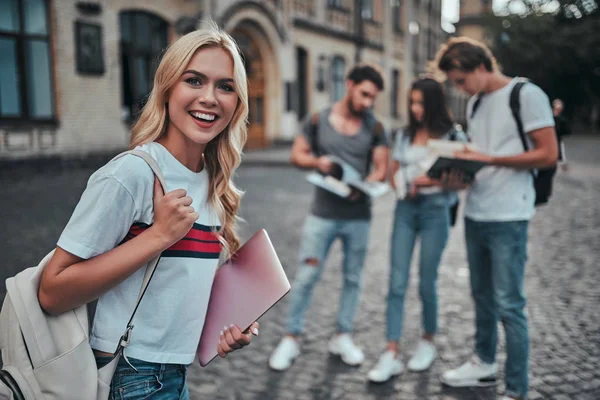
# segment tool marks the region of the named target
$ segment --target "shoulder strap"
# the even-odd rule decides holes
[[[448,136],[449,140],[452,141],[456,141],[458,139],[457,136],[457,131],[454,126],[450,129]]]
[[[311,142],[310,144],[313,154],[319,158],[320,154],[318,147],[318,130],[319,116],[319,112],[315,112],[312,114],[311,121]]]
[[[376,138],[383,134],[384,130],[384,126],[383,125],[379,120],[375,119],[376,122],[373,130],[373,134],[374,142]]]
[[[119,346],[115,352],[115,356],[118,356],[129,344],[131,330],[133,329],[132,322],[156,268],[160,258],[160,254],[158,256],[150,260],[148,263],[145,274],[136,304],[127,325],[125,332],[119,342]],[[159,181],[164,192],[167,192],[165,181],[161,171],[157,163],[149,153],[139,150],[128,150],[114,157],[111,162],[129,154],[134,155],[143,159],[152,170]]]
[[[520,93],[523,86],[529,81],[523,78],[519,78],[517,82],[513,88],[510,95],[510,102],[509,102],[512,114],[515,121],[522,144],[525,151],[529,151],[529,147],[520,114]],[[535,169],[531,169],[531,173],[535,181],[537,173]]]
[[[482,97],[483,97],[484,93],[482,93],[484,92],[477,94],[472,108],[471,111],[470,119],[474,119],[473,118],[476,112],[480,105]]]
[[[367,166],[366,175],[368,175],[373,160],[373,152],[376,143],[379,137],[384,134],[384,126],[374,115],[370,115],[370,118],[375,122],[371,126],[372,138],[371,142],[371,146],[368,153]]]
[[[520,114],[520,93],[522,88],[528,81],[524,79],[519,79],[513,88],[510,95],[510,108],[514,119],[516,123],[519,135],[523,145],[524,150],[528,152],[529,148],[525,134],[522,121]]]

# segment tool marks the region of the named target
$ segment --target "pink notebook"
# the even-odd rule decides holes
[[[206,366],[217,354],[217,346],[219,342],[219,334],[223,327],[233,324],[244,330],[257,320],[290,291],[290,284],[266,231],[261,229],[251,237],[238,251],[235,256],[218,268],[212,287],[207,313],[201,337],[197,351],[198,360],[202,366]]]

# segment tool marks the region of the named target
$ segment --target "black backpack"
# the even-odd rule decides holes
[[[535,206],[546,204],[549,200],[552,193],[553,180],[556,173],[556,166],[535,170],[531,171],[534,181],[534,186],[536,195],[535,202]],[[520,92],[522,88],[529,80],[520,77],[510,93],[510,108],[518,129],[519,135],[525,151],[529,151],[529,145],[526,138],[520,114]],[[482,94],[479,94],[476,99],[471,112],[471,120],[480,104]]]

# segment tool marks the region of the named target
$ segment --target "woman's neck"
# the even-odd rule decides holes
[[[432,137],[429,131],[426,127],[422,126],[416,128],[416,130],[413,138],[412,143],[416,145],[422,144],[426,144],[429,138]]]
[[[191,142],[188,138],[183,135],[170,134],[168,131],[165,135],[155,141],[162,145],[176,158],[176,159],[188,169],[194,172],[200,172],[204,168],[203,155],[204,149],[206,148],[206,144],[199,144]]]

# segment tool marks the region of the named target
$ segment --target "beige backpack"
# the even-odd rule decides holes
[[[110,393],[110,383],[119,360],[129,343],[133,318],[159,260],[159,256],[149,262],[137,302],[113,359],[108,365],[98,370],[89,340],[88,306],[84,305],[56,316],[47,315],[42,309],[38,300],[38,290],[43,269],[49,263],[54,251],[44,257],[38,266],[26,269],[15,276],[6,280],[7,295],[4,300],[0,314],[0,348],[3,366],[0,372],[0,400],[107,400]],[[144,159],[153,171],[166,193],[165,183],[157,163],[149,154],[137,149],[119,154],[113,160],[128,154],[133,154]]]

